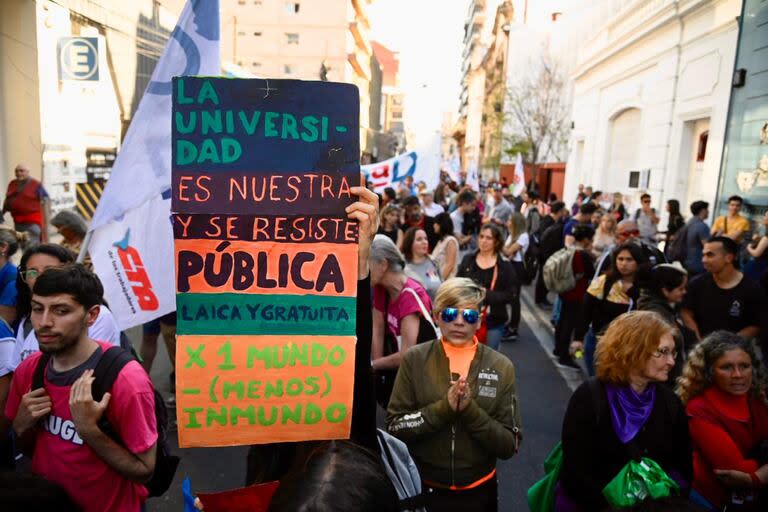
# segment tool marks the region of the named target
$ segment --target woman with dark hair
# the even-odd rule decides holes
[[[765,369],[752,342],[734,333],[723,331],[715,331],[702,340],[691,352],[680,379],[677,391],[686,407],[693,450],[694,473],[690,500],[709,510],[768,510],[768,453],[765,447],[768,440],[768,404],[765,399],[768,386]]]
[[[402,245],[403,233],[399,226],[400,216],[400,209],[396,204],[392,203],[386,206],[381,210],[380,217],[380,222],[378,230],[378,234],[384,235],[391,239],[398,248]]]
[[[429,243],[426,232],[423,228],[415,227],[411,227],[406,232],[403,238],[402,252],[406,262],[405,269],[405,273],[411,278],[419,282],[426,291],[432,301],[436,292],[442,282],[440,275],[440,270],[437,264],[429,255]]]
[[[440,268],[440,274],[443,281],[455,276],[458,267],[459,259],[459,242],[453,234],[454,230],[453,222],[449,213],[440,213],[435,218],[433,229],[438,238],[438,241],[435,246],[432,253],[433,258]]]
[[[39,275],[49,268],[59,267],[75,262],[75,254],[61,246],[54,244],[41,244],[27,249],[21,258],[17,283],[17,287],[19,291],[19,300],[18,304],[20,321],[16,333],[16,343],[12,363],[14,369],[25,359],[39,350],[37,338],[29,320],[29,314],[31,310],[32,289]],[[89,336],[93,339],[108,342],[116,346],[120,346],[120,330],[113,315],[106,305],[102,305],[96,321],[88,329]]]
[[[695,334],[684,325],[679,309],[687,290],[688,277],[687,272],[678,262],[674,264],[661,264],[649,269],[643,269],[638,275],[638,286],[641,292],[637,302],[637,310],[655,312],[676,329],[676,346],[678,354],[672,374],[671,384],[680,374],[688,351],[697,341]]]
[[[635,285],[635,278],[641,264],[645,262],[645,257],[639,244],[632,242],[625,242],[617,247],[611,254],[611,266],[609,271],[593,279],[585,294],[583,314],[574,334],[575,341],[571,343],[571,354],[583,350],[589,375],[594,375],[594,355],[597,339],[615,318],[635,308],[640,291]]]
[[[597,377],[589,380],[578,387],[571,397],[564,418],[562,432],[563,462],[556,494],[555,510],[594,512],[607,509],[604,488],[630,460],[646,457],[657,463],[682,489],[681,495],[686,496],[692,473],[691,449],[686,415],[680,400],[669,386],[658,385],[668,381],[676,355],[673,327],[652,312],[634,311],[619,316],[611,323],[597,347]]]
[[[465,256],[460,265],[457,273],[457,277],[467,277],[486,289],[487,293],[482,308],[481,322],[486,322],[487,328],[487,335],[486,340],[479,340],[498,350],[504,332],[504,328],[508,320],[507,306],[513,304],[515,291],[520,285],[511,263],[503,258],[501,253],[504,241],[501,228],[495,224],[487,223],[481,227],[478,237],[478,250]]]
[[[309,455],[301,467],[294,470],[281,479],[278,487],[269,504],[268,512],[295,512],[299,511],[314,512],[356,512],[360,511],[393,512],[399,511],[398,498],[394,487],[386,473],[378,454],[352,442],[340,440],[324,442],[315,448]]]
[[[666,209],[669,215],[667,224],[665,248],[665,255],[669,261],[669,252],[676,237],[677,233],[685,224],[685,220],[681,214],[679,201],[675,199],[669,199],[666,204]]]

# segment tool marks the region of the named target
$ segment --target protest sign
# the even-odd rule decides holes
[[[354,374],[357,274],[357,223],[347,220],[345,208],[354,201],[349,189],[359,183],[358,90],[352,85],[323,82],[195,77],[177,77],[173,83],[171,203],[175,249],[178,326],[176,366],[179,443],[181,447],[238,445],[348,437],[351,421]]]

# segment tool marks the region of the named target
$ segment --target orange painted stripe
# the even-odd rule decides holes
[[[177,284],[177,292],[202,293],[296,294],[301,295],[356,296],[357,288],[357,245],[328,243],[302,244],[271,242],[254,242],[232,241],[223,251],[217,252],[216,248],[224,242],[217,240],[177,240],[175,242],[175,253]],[[183,278],[187,273],[178,267],[186,264],[190,259],[190,252],[201,256],[203,263],[206,259],[206,255],[213,255],[213,272],[218,273],[221,267],[221,261],[224,254],[252,259],[253,269],[240,271],[237,263],[233,264],[234,269],[222,286],[213,286],[204,279],[204,262],[202,270],[190,272],[189,277]],[[279,268],[280,256],[286,254],[290,263],[299,253],[303,253],[307,260],[301,265],[300,274],[302,279],[316,283],[311,289],[302,288],[295,283],[289,270],[284,283],[280,283]],[[337,292],[334,281],[318,284],[318,277],[323,266],[340,270],[343,288]],[[232,273],[243,272],[253,279],[246,289],[236,289],[233,284],[235,280]],[[260,286],[258,276],[278,282],[276,287]],[[188,278],[189,290],[182,290],[179,285]],[[266,269],[260,268],[258,263],[260,257],[266,261]],[[199,264],[201,260],[193,256]]]

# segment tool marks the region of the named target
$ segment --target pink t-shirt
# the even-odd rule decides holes
[[[68,404],[71,386],[59,386],[49,383],[46,370],[45,388],[53,403],[50,415],[42,419],[37,428],[36,442],[32,462],[33,472],[61,486],[85,512],[118,511],[133,512],[138,511],[148,495],[147,489],[141,484],[128,480],[109,467],[80,437],[75,430]],[[144,453],[156,443],[157,437],[153,387],[148,376],[137,361],[131,361],[121,370],[110,391],[111,397],[106,413],[110,423],[119,435],[123,446],[133,453]],[[38,352],[23,361],[14,374],[6,406],[5,414],[11,421],[15,418],[22,396],[30,391],[35,368],[42,354]],[[107,342],[98,342],[104,351],[113,346]]]
[[[431,313],[432,305],[429,296],[422,286],[415,280],[408,278],[404,287],[398,297],[387,304],[387,291],[382,287],[377,285],[374,289],[373,304],[374,309],[379,311],[386,315],[389,329],[392,334],[396,336],[400,336],[400,323],[403,318],[410,314],[416,314],[423,316],[422,309],[413,294],[404,288],[410,288],[415,291],[421,299],[427,311]]]

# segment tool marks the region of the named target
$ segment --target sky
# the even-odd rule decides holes
[[[416,140],[408,142],[409,150],[429,144],[440,127],[444,111],[457,111],[460,91],[463,24],[470,0],[376,0],[367,8],[372,27],[371,38],[400,53],[400,77],[401,87],[405,95],[405,117],[406,129],[413,132]]]

